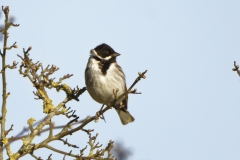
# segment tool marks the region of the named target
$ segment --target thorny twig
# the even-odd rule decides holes
[[[239,65],[236,65],[236,61],[234,61],[234,68],[232,70],[237,72],[237,73],[240,77]]]
[[[50,154],[47,159],[48,160],[53,160],[51,158],[52,154]]]
[[[13,69],[17,68],[18,62],[14,61],[12,65],[5,65],[5,68]]]
[[[71,144],[67,141],[67,138],[66,140],[60,139],[58,139],[64,143],[64,145],[68,145],[68,147],[79,148],[78,146]]]
[[[10,128],[10,130],[9,128],[6,132],[5,130],[5,136],[7,136],[10,131],[13,130],[13,125],[14,127],[13,123]]]

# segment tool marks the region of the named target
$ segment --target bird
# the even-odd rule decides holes
[[[116,58],[121,55],[114,51],[108,44],[103,43],[93,48],[95,49],[90,50],[90,55],[85,71],[85,82],[87,90],[93,100],[108,107],[112,107],[114,106],[110,106],[110,102],[115,100],[116,94],[114,97],[113,90],[119,96],[127,91],[126,84],[125,75],[121,67],[117,64]],[[121,105],[121,107],[114,107],[117,112],[120,118],[122,124],[125,125],[129,123],[134,121],[134,117],[127,111],[128,105],[128,96],[127,94],[120,99],[115,103]]]

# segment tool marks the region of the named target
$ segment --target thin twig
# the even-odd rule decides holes
[[[19,140],[28,136],[28,134],[26,135],[20,136],[18,133],[18,136],[12,137],[8,139],[9,143],[12,144],[10,143],[17,141],[15,140]],[[41,134],[50,130],[50,128],[47,128],[42,130],[36,135],[40,136]],[[61,129],[67,126],[65,125],[62,125],[58,126],[53,126],[53,130],[56,129]],[[79,122],[72,123],[69,127],[76,125],[85,121],[85,119],[81,120],[77,121]],[[25,132],[29,132],[29,128],[24,127],[23,130],[22,132],[21,130],[21,135]]]
[[[52,147],[48,145],[45,145],[44,147],[55,152],[65,155],[77,158],[80,158],[80,156],[78,155],[72,154],[72,151],[68,152],[62,151]],[[87,157],[83,156],[81,157],[83,160],[86,159],[84,160],[89,160],[94,159],[99,160],[99,158],[93,157]]]
[[[237,73],[240,77],[240,74],[239,65],[236,65],[236,61],[234,61],[234,68],[232,70],[237,72]]]

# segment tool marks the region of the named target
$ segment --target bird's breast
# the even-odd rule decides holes
[[[121,69],[120,67],[120,71],[115,63],[111,64],[105,75],[104,75],[99,67],[100,62],[90,58],[87,67],[85,71],[85,81],[87,89],[92,98],[96,101],[102,104],[107,104],[115,99],[113,94],[113,90],[117,90],[118,88],[117,96],[121,95],[125,90],[125,79],[124,74]]]

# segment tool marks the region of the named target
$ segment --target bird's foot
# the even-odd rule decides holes
[[[104,103],[101,108],[97,113],[96,111],[95,120],[93,121],[97,122],[99,118],[104,120],[105,124],[106,122],[104,115],[102,111],[103,111]]]
[[[114,103],[116,104],[113,104],[113,108],[115,108],[117,110],[121,110],[125,111],[126,109],[125,110],[125,106],[122,102],[118,104]]]

